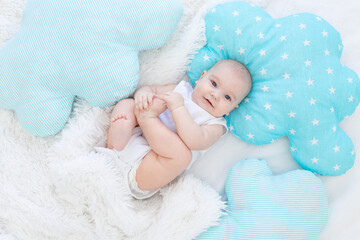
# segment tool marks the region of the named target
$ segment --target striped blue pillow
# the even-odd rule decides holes
[[[22,126],[29,132],[35,135],[42,136],[54,135],[61,130],[66,123],[71,112],[75,97],[83,98],[93,106],[106,107],[113,105],[118,101],[131,95],[137,86],[139,74],[138,52],[147,49],[158,48],[168,40],[175,29],[182,15],[182,7],[177,0],[162,0],[150,1],[134,0],[128,1],[106,0],[84,0],[80,1],[66,0],[62,1],[52,0],[45,1],[39,0],[29,0],[23,15],[22,25],[15,37],[4,46],[0,53],[0,107],[15,110]]]
[[[200,235],[197,239],[216,240],[241,239],[284,239],[288,240],[293,239],[317,239],[327,222],[328,212],[328,206],[325,189],[320,179],[310,172],[303,170],[299,170],[291,171],[282,175],[274,176],[264,160],[253,159],[240,160],[230,171],[226,184],[226,192],[228,199],[227,215],[222,218],[219,224]]]

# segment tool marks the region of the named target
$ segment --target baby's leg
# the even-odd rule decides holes
[[[138,186],[141,190],[152,190],[160,188],[168,184],[184,171],[191,162],[192,155],[190,150],[183,142],[177,134],[168,129],[157,117],[160,111],[157,111],[162,108],[158,106],[160,100],[154,100],[154,101],[149,111],[142,112],[140,113],[135,110],[136,117],[146,139],[152,149],[143,159],[136,173],[136,179]],[[154,108],[157,112],[153,113]]]
[[[136,172],[136,179],[137,185],[140,190],[147,191],[152,190],[159,189],[167,185],[183,172],[191,162],[191,152],[185,152],[180,155],[174,155],[171,157],[165,157],[158,154],[155,151],[151,150],[142,160]]]
[[[115,107],[112,113],[110,126],[108,132],[107,143],[107,147],[111,149],[115,149],[119,151],[123,150],[127,144],[131,137],[133,130],[137,124],[136,118],[134,114],[134,99],[124,99],[118,102]]]

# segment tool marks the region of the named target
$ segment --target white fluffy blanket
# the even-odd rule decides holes
[[[219,220],[225,205],[218,193],[222,193],[227,172],[234,162],[247,157],[255,157],[265,159],[275,173],[281,173],[298,167],[291,158],[287,139],[283,138],[273,144],[265,146],[251,146],[229,135],[220,141],[211,152],[193,166],[190,172],[197,176],[188,175],[162,190],[160,194],[148,200],[142,201],[134,200],[125,193],[119,167],[105,156],[94,152],[94,146],[104,145],[111,108],[101,109],[89,106],[86,102],[79,100],[75,104],[73,113],[69,122],[61,133],[54,137],[40,138],[29,135],[20,127],[13,112],[0,109],[0,239],[191,239]],[[205,43],[202,18],[208,7],[214,4],[204,0],[182,0],[184,8],[184,15],[176,31],[170,41],[162,48],[140,53],[140,86],[151,83],[175,83],[186,77],[185,73],[191,54]],[[356,45],[360,40],[360,30],[349,26],[360,23],[360,7],[358,3],[350,0],[340,2],[333,0],[310,1],[256,0],[252,2],[263,7],[276,18],[298,12],[306,11],[321,15],[336,27],[342,33],[344,45],[343,63],[360,73],[360,48]],[[355,167],[344,176],[333,178],[323,178],[328,194],[330,205],[330,220],[320,239],[356,239],[360,234],[360,190],[358,186],[360,179],[358,156]],[[15,34],[20,25],[21,15],[27,0],[0,0],[0,47]],[[360,112],[359,107],[354,115],[341,124],[353,140],[358,154],[360,150]],[[213,2],[225,2],[218,0]]]

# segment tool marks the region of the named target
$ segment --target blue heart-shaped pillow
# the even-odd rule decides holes
[[[182,16],[182,5],[176,0],[163,0],[149,1],[135,0],[127,1],[105,0],[84,0],[80,1],[66,0],[59,1],[55,0],[29,0],[23,14],[22,26],[14,38],[1,49],[0,56],[0,107],[15,110],[22,126],[30,133],[40,136],[46,136],[55,134],[61,130],[67,121],[72,109],[73,102],[76,96],[84,99],[94,106],[107,107],[132,94],[137,86],[139,73],[138,52],[142,50],[157,48],[163,45],[171,36]]]
[[[281,175],[274,176],[264,160],[252,159],[240,160],[240,161],[232,167],[227,179],[225,188],[228,199],[228,204],[227,213],[220,221],[218,225],[209,229],[200,235],[197,239],[225,239],[302,239],[317,239],[327,222],[328,214],[328,204],[324,187],[320,179],[309,171],[301,170],[291,171]]]
[[[245,141],[254,144],[268,144],[283,136],[289,137],[292,156],[303,168],[324,175],[339,175],[344,173],[354,165],[355,153],[352,141],[339,126],[339,122],[353,113],[360,100],[360,89],[359,78],[352,70],[341,64],[340,59],[343,46],[338,32],[328,23],[320,17],[307,13],[298,14],[278,19],[274,19],[262,9],[244,2],[237,1],[218,5],[205,16],[207,44],[193,59],[188,74],[193,85],[204,70],[211,68],[218,60],[231,58],[241,62],[247,66],[253,78],[253,87],[247,98],[226,119],[231,132]]]

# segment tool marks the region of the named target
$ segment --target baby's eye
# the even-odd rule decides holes
[[[212,81],[211,80],[211,84],[215,87],[217,86],[216,82]]]
[[[229,95],[225,95],[225,99],[231,101],[231,97]]]

